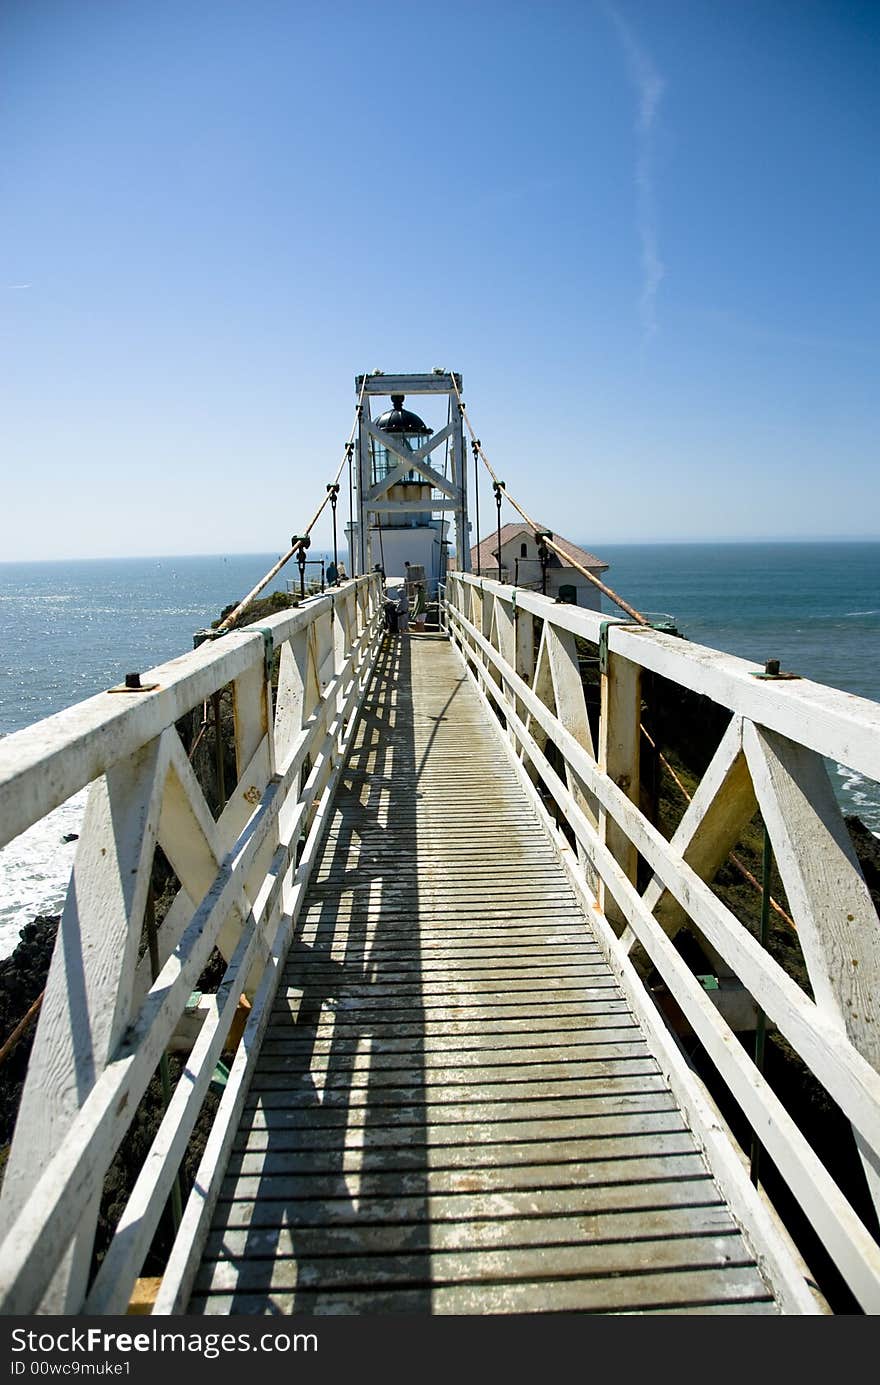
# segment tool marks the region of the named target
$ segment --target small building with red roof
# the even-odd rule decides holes
[[[546,594],[555,599],[594,609],[601,609],[601,596],[598,588],[576,568],[569,566],[552,550],[548,550],[547,563],[542,564],[535,530],[523,521],[503,525],[500,532],[501,548],[501,581],[539,592],[543,591],[546,571]],[[498,531],[494,530],[471,550],[472,571],[497,580],[499,575],[498,544]],[[574,543],[554,533],[553,541],[575,562],[597,576],[608,569],[608,563]]]

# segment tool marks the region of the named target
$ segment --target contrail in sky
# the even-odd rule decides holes
[[[637,201],[637,225],[641,246],[642,284],[640,307],[644,345],[657,333],[656,298],[660,284],[665,275],[665,268],[660,257],[656,220],[653,172],[654,131],[659,107],[666,86],[650,55],[613,5],[606,2],[605,8],[617,31],[624,53],[630,78],[637,97],[636,133],[637,143],[635,178]]]
[[[27,289],[32,287],[32,283],[22,283],[18,284],[13,284],[4,286],[9,289]]]

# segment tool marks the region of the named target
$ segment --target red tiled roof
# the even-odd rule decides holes
[[[601,559],[568,540],[554,533],[553,540],[567,555],[582,566],[592,571],[605,571],[609,565]],[[498,535],[496,530],[471,549],[472,569],[476,570],[479,550],[479,565],[485,573],[494,565],[497,566]],[[503,525],[501,529],[501,539],[502,549],[507,542],[522,534],[534,538],[534,530],[523,521]]]

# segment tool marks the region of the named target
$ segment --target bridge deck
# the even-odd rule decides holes
[[[395,640],[381,654],[321,860],[288,960],[191,1300],[191,1312],[396,1312],[481,1313],[544,1311],[766,1313],[777,1307],[716,1187],[509,763],[451,647],[442,640]]]

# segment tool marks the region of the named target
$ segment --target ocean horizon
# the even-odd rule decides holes
[[[800,536],[781,535],[756,538],[734,536],[716,536],[710,540],[670,536],[659,539],[616,539],[576,538],[569,540],[595,554],[599,548],[621,550],[638,549],[738,547],[751,548],[786,546],[817,546],[880,545],[880,535]],[[13,568],[62,566],[80,564],[188,561],[195,559],[210,559],[223,561],[260,559],[271,565],[282,557],[282,553],[273,554],[269,551],[227,551],[206,550],[183,554],[174,552],[160,553],[54,556],[50,558],[0,558],[0,575],[7,569]],[[348,567],[347,552],[343,545],[339,550],[341,561]],[[316,549],[315,554],[332,559],[331,550]],[[488,532],[481,528],[481,541],[487,537]],[[290,560],[295,571],[295,563]]]

